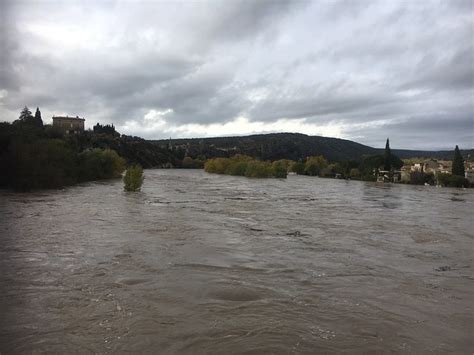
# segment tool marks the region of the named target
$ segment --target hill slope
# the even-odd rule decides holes
[[[246,136],[184,139],[158,140],[153,142],[159,145],[185,149],[188,155],[194,158],[201,156],[206,158],[231,156],[235,154],[244,154],[264,160],[290,159],[295,160],[302,159],[308,156],[317,155],[322,155],[330,161],[338,161],[359,160],[365,155],[380,154],[383,150],[361,144],[348,140],[317,136],[312,136],[296,133],[276,133],[274,134],[262,134]],[[405,150],[391,150],[401,158],[420,157],[431,157],[441,159],[451,159],[454,151],[427,151]],[[462,151],[464,157],[468,154],[474,155],[474,150]]]

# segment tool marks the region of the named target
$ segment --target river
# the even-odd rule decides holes
[[[208,174],[197,170],[146,170],[142,193],[124,193],[120,180],[84,184],[57,191],[45,191],[23,194],[0,191],[0,300],[0,353],[157,353],[204,354],[215,353],[238,354],[377,353],[383,352],[418,353],[471,353],[474,349],[474,320],[473,229],[474,190],[370,183],[289,175],[287,180],[256,179]]]

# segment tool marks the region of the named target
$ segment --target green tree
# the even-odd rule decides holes
[[[295,173],[299,175],[303,175],[305,170],[305,166],[303,162],[299,161],[298,162],[294,162],[291,164],[290,171]]]
[[[108,149],[103,150],[98,148],[88,149],[78,154],[78,158],[79,166],[78,165],[79,172],[78,176],[80,181],[89,181],[103,179],[115,178],[120,177],[124,169],[125,164],[125,160],[118,155],[114,150]]]
[[[127,191],[133,192],[138,191],[140,191],[142,185],[144,180],[143,174],[143,170],[141,166],[137,164],[138,165],[133,165],[128,168],[123,179],[124,183],[124,190]]]
[[[272,173],[274,177],[279,178],[287,178],[287,171],[288,165],[285,161],[281,160],[280,160],[272,163]]]
[[[452,175],[460,176],[464,177],[465,173],[464,164],[463,158],[457,145],[456,146],[454,152],[454,156],[452,166]]]
[[[319,156],[312,156],[307,158],[306,161],[305,166],[305,170],[304,170],[306,174],[312,176],[316,176],[320,174],[321,170],[328,166],[326,159],[321,155]]]
[[[384,170],[389,171],[392,169],[392,159],[391,152],[389,144],[389,138],[387,138],[386,143],[384,154]]]
[[[270,163],[262,161],[252,160],[248,162],[247,167],[245,174],[246,177],[257,178],[267,178],[272,176],[272,166]]]

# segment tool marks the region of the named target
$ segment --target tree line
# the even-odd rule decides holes
[[[0,175],[0,188],[11,188],[18,191],[28,191],[33,189],[58,188],[82,182],[120,177],[127,164],[139,164],[147,168],[179,165],[182,160],[170,152],[140,138],[121,135],[116,131],[113,125],[96,125],[93,130],[73,135],[65,134],[52,125],[44,124],[41,116],[41,112],[38,107],[34,116],[26,106],[21,112],[18,119],[11,123],[7,122],[0,122],[0,164],[2,171]]]

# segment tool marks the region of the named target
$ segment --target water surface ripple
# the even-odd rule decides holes
[[[0,192],[0,301],[0,352],[106,353],[127,352],[262,354],[367,352],[438,353],[473,353],[473,312],[473,190],[443,189],[290,176],[287,180],[259,180],[207,174],[201,171],[179,170],[147,170],[143,192],[124,193],[120,181],[84,184],[60,191],[19,194]]]

